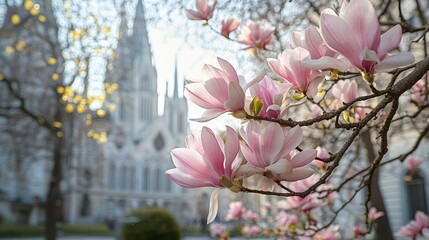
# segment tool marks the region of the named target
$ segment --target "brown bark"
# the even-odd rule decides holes
[[[372,180],[370,185],[371,189],[371,193],[370,200],[372,207],[374,207],[379,211],[385,212],[385,215],[377,220],[374,226],[376,235],[374,239],[393,240],[393,236],[388,217],[388,213],[386,209],[379,185],[379,169],[376,169],[372,177]],[[376,154],[374,150],[373,145],[369,131],[364,131],[361,135],[361,140],[365,147],[369,164],[371,164],[374,159],[376,159]]]

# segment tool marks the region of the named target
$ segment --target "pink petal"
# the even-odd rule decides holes
[[[245,95],[245,94],[238,82],[229,82],[228,85],[228,100],[224,103],[224,107],[225,109],[235,111],[244,109]]]
[[[351,66],[349,62],[343,61],[346,59],[340,60],[332,57],[326,56],[324,56],[319,59],[313,60],[305,60],[303,61],[303,65],[309,68],[317,70],[330,69],[337,69],[341,71],[345,71],[349,69],[350,69]]]
[[[218,141],[215,135],[212,130],[206,127],[203,127],[201,134],[201,139],[204,152],[203,158],[209,170],[211,170],[215,171],[219,179],[224,175],[224,156],[223,149],[220,148]]]
[[[303,167],[299,168],[295,168],[291,174],[286,174],[278,176],[278,180],[287,181],[292,182],[300,180],[305,179],[311,176],[314,172],[315,171],[310,168],[306,167]]]
[[[274,173],[277,174],[281,175],[282,174],[291,174],[293,170],[293,166],[292,165],[288,160],[284,159],[281,159],[274,164],[270,166],[266,167],[266,170],[269,170]]]
[[[261,153],[263,159],[259,159],[264,161],[264,166],[270,165],[274,163],[278,160],[277,155],[283,146],[284,133],[280,125],[276,123],[263,122],[262,124],[265,131],[260,135]]]
[[[288,131],[284,136],[283,145],[281,151],[278,153],[277,158],[281,158],[283,157],[298,146],[301,142],[303,138],[303,134],[302,130],[299,126],[295,126],[289,130]]]
[[[310,81],[306,90],[306,96],[313,98],[317,95],[318,91],[318,87],[320,83],[324,80],[324,77],[318,77]]]
[[[185,89],[184,94],[187,99],[192,102],[201,107],[206,109],[219,108],[223,108],[223,103],[222,103],[211,95],[210,94],[202,83],[193,83],[185,85]]]
[[[232,164],[233,162],[236,158],[240,147],[238,135],[237,134],[231,127],[227,126],[226,136],[225,149],[225,174],[231,181],[232,179]]]
[[[264,171],[264,169],[250,165],[251,164],[244,164],[239,167],[235,174],[235,179],[242,179],[247,178],[256,174],[262,174]]]
[[[385,57],[380,63],[375,66],[375,70],[378,72],[384,72],[393,70],[399,67],[405,66],[414,63],[415,59],[414,55],[408,52],[401,52],[394,55],[388,56]]]
[[[339,17],[331,14],[329,12],[323,11],[321,17],[321,33],[323,38],[329,47],[333,49],[344,56],[355,66],[359,68],[361,67],[361,62],[359,58],[359,55],[361,51],[360,43],[355,35],[351,30],[351,26],[349,24]]]
[[[229,62],[223,59],[218,57],[218,62],[220,66],[227,76],[229,81],[230,81],[234,82],[239,83],[239,79],[235,69],[234,68]]]
[[[206,122],[215,118],[221,115],[227,111],[223,110],[214,109],[212,110],[207,110],[204,112],[202,117],[198,118],[193,118],[189,120],[200,122]]]
[[[193,10],[187,9],[185,11],[186,16],[191,20],[204,20],[204,19],[200,14],[199,12]]]
[[[171,151],[172,160],[177,169],[186,174],[190,175],[195,178],[204,179],[208,179],[216,181],[216,178],[211,177],[212,173],[208,169],[201,155],[195,151],[191,149],[183,148],[176,148]]]
[[[267,61],[268,65],[275,74],[281,77],[286,80],[288,77],[288,76],[284,70],[284,68],[281,64],[279,60],[272,58],[267,58]]]
[[[351,30],[353,30],[355,36],[357,36],[359,40],[361,48],[368,47],[369,50],[377,50],[380,43],[380,28],[378,18],[372,5],[368,0],[361,0],[357,1],[352,1],[346,6],[342,10],[342,14],[341,18],[345,20],[351,27]]]
[[[293,156],[290,162],[294,168],[298,167],[302,167],[308,164],[315,159],[317,154],[317,150],[313,149],[308,149],[310,150],[304,150],[301,152],[300,152]]]
[[[386,53],[398,47],[402,37],[402,29],[400,25],[399,24],[390,29],[381,36],[381,41],[377,52],[378,52],[379,57],[382,59]]]
[[[228,98],[228,83],[226,82],[222,79],[217,78],[213,78],[204,82],[204,85],[208,93],[215,98],[216,98],[216,100],[222,103],[226,101]]]
[[[214,186],[216,185],[207,180],[203,180],[195,178],[193,176],[186,174],[182,172],[176,168],[168,170],[165,173],[170,179],[179,185],[186,188],[193,188],[210,186]]]

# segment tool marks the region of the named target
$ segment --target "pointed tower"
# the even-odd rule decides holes
[[[144,8],[142,0],[138,0],[133,27],[133,32],[129,39],[130,49],[130,56],[133,61],[132,80],[133,78],[133,89],[136,93],[134,105],[136,114],[134,118],[136,130],[140,130],[147,126],[151,122],[158,117],[158,104],[157,81],[157,77],[156,70],[153,64],[152,54],[147,29],[144,11]]]
[[[138,134],[143,129],[149,125],[152,121],[158,117],[157,73],[153,63],[151,50],[145,18],[143,0],[138,0],[135,10],[135,13],[131,35],[128,29],[125,8],[123,5],[120,16],[121,18],[117,50],[108,75],[112,78],[112,82],[117,82],[119,85],[119,105],[115,120],[124,130],[126,134],[130,136],[135,140],[139,138]]]
[[[173,133],[173,135],[177,137],[176,141],[178,142],[182,141],[181,139],[187,134],[188,130],[188,108],[186,100],[183,96],[183,89],[185,88],[180,89],[178,82],[178,72],[177,55],[175,61],[174,79],[174,83],[173,96],[169,98],[167,93],[166,95],[164,112],[165,118],[168,122],[168,126],[169,130]],[[182,97],[179,97],[179,89],[182,93]]]

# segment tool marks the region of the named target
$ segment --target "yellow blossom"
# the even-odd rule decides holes
[[[57,81],[59,78],[59,74],[55,73],[54,72],[51,76],[52,80]]]
[[[38,17],[39,21],[43,23],[47,21],[46,17],[42,15],[41,15]]]
[[[11,16],[11,20],[12,24],[17,25],[21,22],[20,16],[16,14],[14,14]]]
[[[5,48],[5,52],[8,54],[10,54],[14,52],[16,50],[14,48],[10,46],[6,46]]]
[[[25,9],[28,10],[29,10],[33,7],[34,3],[30,0],[25,0],[24,5]]]
[[[61,138],[62,136],[63,138],[63,132],[60,131],[56,133],[57,137]]]
[[[104,117],[106,115],[106,111],[102,109],[98,109],[96,112],[99,117]]]
[[[57,62],[56,58],[52,57],[48,59],[48,64],[53,65],[55,65]]]
[[[75,107],[73,106],[75,105],[68,103],[70,104],[66,104],[65,111],[69,113],[73,112]]]
[[[15,46],[16,50],[21,51],[26,47],[26,42],[22,40],[21,40],[17,42]]]
[[[57,88],[57,93],[59,94],[63,94],[65,90],[64,87],[60,86],[58,87]]]
[[[55,123],[54,121],[52,125],[57,128],[61,128],[62,127],[62,123],[57,121]]]

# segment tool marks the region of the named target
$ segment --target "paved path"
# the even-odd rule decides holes
[[[58,240],[115,240],[115,238],[113,237],[97,237],[73,236],[62,236],[64,237],[59,237]],[[186,236],[182,239],[185,240],[211,240],[211,238],[210,237],[202,236]],[[41,240],[45,239],[41,237],[38,237],[34,238],[0,238],[2,240]]]

